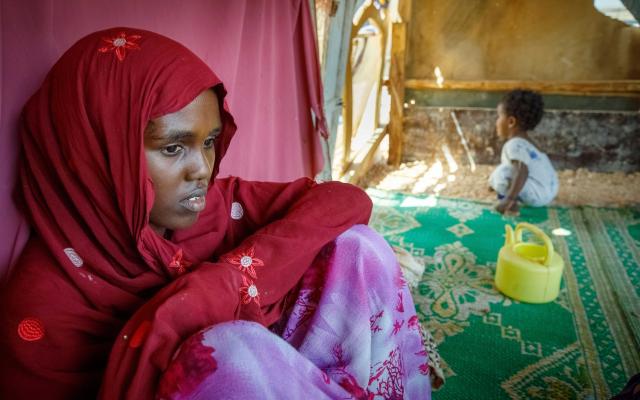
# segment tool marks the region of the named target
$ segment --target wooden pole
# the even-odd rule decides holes
[[[391,53],[391,61],[389,79],[389,90],[391,98],[389,130],[389,149],[388,164],[397,166],[401,163],[403,147],[403,127],[404,107],[405,85],[405,56],[407,48],[407,23],[410,19],[411,7],[411,0],[400,0],[398,7],[399,21],[392,22]]]

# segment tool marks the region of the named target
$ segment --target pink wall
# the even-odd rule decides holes
[[[221,168],[221,176],[230,174],[257,180],[290,180],[304,175],[313,176],[322,168],[322,158],[318,134],[313,131],[310,108],[318,112],[322,103],[313,29],[307,0],[192,0],[186,1],[164,0],[0,0],[0,278],[19,253],[28,234],[28,228],[16,210],[11,198],[15,177],[15,165],[18,152],[17,123],[20,111],[27,99],[39,86],[47,72],[60,55],[79,38],[90,32],[114,26],[127,26],[150,30],[169,36],[184,44],[206,61],[225,83],[229,93],[229,104],[238,126],[238,133]]]

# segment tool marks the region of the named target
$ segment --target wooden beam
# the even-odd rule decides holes
[[[407,79],[405,82],[405,88],[420,90],[447,90],[451,89],[466,90],[489,91],[507,91],[519,88],[538,91],[542,93],[555,94],[566,94],[607,95],[618,96],[631,95],[633,96],[640,95],[640,80],[596,81],[527,81],[505,80],[463,81],[446,80],[439,85],[435,80],[417,79]]]
[[[353,133],[353,92],[352,79],[353,77],[351,61],[352,55],[352,33],[349,38],[349,42],[346,63],[346,70],[344,92],[343,117],[343,146],[344,152],[342,157],[340,173],[344,174],[348,167],[351,150],[352,137]]]
[[[403,108],[405,92],[405,82],[404,78],[405,70],[406,30],[406,23],[402,22],[394,22],[392,25],[392,37],[391,60],[389,79],[389,90],[391,99],[390,112],[389,132],[390,136],[389,141],[389,149],[388,164],[396,166],[400,164],[402,157],[402,151],[404,135],[403,134]]]
[[[376,129],[376,130],[372,136],[362,148],[355,157],[343,175],[341,180],[356,185],[369,170],[373,161],[376,152],[385,136],[388,132],[388,125],[384,127]]]
[[[357,133],[359,127],[353,125],[353,68],[351,62],[353,47],[353,39],[357,36],[359,31],[368,21],[372,21],[379,31],[381,36],[382,44],[380,58],[384,60],[388,34],[389,30],[387,21],[382,19],[378,10],[375,6],[372,0],[366,0],[358,11],[354,17],[355,20],[351,27],[348,48],[344,94],[343,121],[343,143],[344,151],[341,162],[341,174],[345,174],[350,165],[351,149],[354,134]],[[384,64],[382,64],[378,78],[378,83],[376,97],[374,116],[374,126],[378,127],[379,119],[382,82],[384,70]]]

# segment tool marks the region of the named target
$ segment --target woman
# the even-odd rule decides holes
[[[201,60],[180,44],[152,32],[119,27],[85,36],[62,56],[25,107],[22,122],[23,157],[20,166],[19,201],[35,230],[0,298],[1,343],[0,398],[93,398],[116,399],[247,397],[257,393],[263,398],[298,398],[297,392],[320,398],[427,397],[430,392],[427,361],[412,301],[392,254],[382,240],[365,226],[372,206],[365,193],[352,186],[336,183],[317,184],[305,178],[291,183],[258,183],[232,178],[213,180],[236,128],[224,102],[225,91],[220,81]]]

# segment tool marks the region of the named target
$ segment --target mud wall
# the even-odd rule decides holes
[[[438,65],[444,78],[454,80],[547,80],[562,81],[640,79],[640,28],[630,27],[619,21],[609,18],[595,9],[591,0],[413,0],[406,76],[418,79],[434,79],[434,69]]]
[[[607,112],[556,110],[548,110],[545,114],[541,122],[529,136],[542,151],[547,152],[556,169],[569,169],[586,168],[593,171],[605,172],[620,171],[629,172],[640,171],[640,114],[636,112]],[[404,128],[405,136],[403,162],[418,160],[432,161],[437,158],[444,162],[445,146],[457,162],[463,165],[469,164],[461,139],[456,129],[450,112],[454,111],[474,161],[479,164],[499,164],[501,144],[495,132],[496,109],[411,106],[405,110],[405,119]]]

